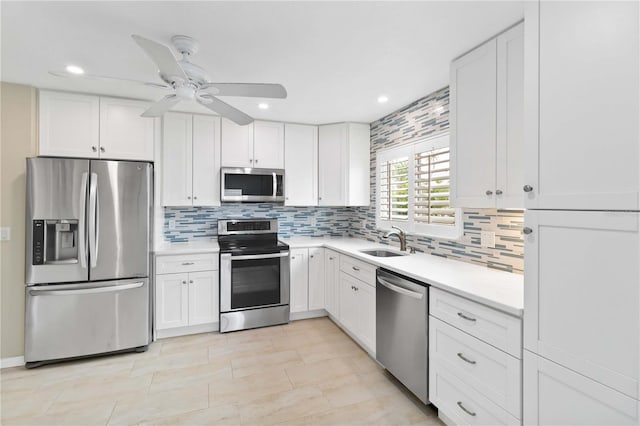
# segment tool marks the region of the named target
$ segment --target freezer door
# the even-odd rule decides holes
[[[96,281],[124,278],[145,277],[149,276],[149,256],[152,209],[152,164],[141,162],[109,161],[92,160],[90,168],[90,179],[88,203],[88,230],[90,269],[89,280]]]
[[[86,202],[88,189],[89,161],[80,159],[48,158],[28,158],[27,162],[26,185],[26,266],[25,272],[27,285],[42,283],[88,281],[86,225]]]
[[[71,284],[32,286],[26,287],[25,356],[25,362],[34,362],[89,355],[145,346],[150,343],[149,288],[149,280],[141,279]]]

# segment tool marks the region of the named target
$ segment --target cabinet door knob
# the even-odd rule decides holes
[[[503,191],[499,189],[497,190],[496,191],[496,195],[502,195],[503,193]]]
[[[250,163],[254,162],[253,161],[253,159],[249,159]]]
[[[193,199],[196,200],[197,198],[197,196],[193,196]]]
[[[524,227],[522,232],[527,235],[532,233],[533,232],[532,228],[526,227]]]
[[[103,154],[105,152],[105,148],[104,147],[100,147],[100,150]]]
[[[193,282],[193,280],[191,280],[188,282],[192,284]]]
[[[92,150],[93,152],[97,152],[97,147],[96,146],[92,146]]]
[[[322,200],[322,197],[318,197],[318,200]]]
[[[294,260],[295,260],[295,256],[292,256],[291,259]]]
[[[186,280],[184,280],[183,279],[182,284],[186,284]]]
[[[533,187],[529,185],[524,185],[523,187],[523,191],[529,193],[527,192],[531,192],[533,191]]]
[[[310,258],[314,258],[314,255],[310,255]]]
[[[191,196],[187,196],[187,199],[190,200],[191,200]]]
[[[257,163],[258,161],[258,159],[255,159],[254,162]]]
[[[485,192],[487,196],[491,196],[493,193],[493,191],[489,190],[488,190]]]
[[[333,257],[329,257],[329,260],[334,260],[334,258]]]

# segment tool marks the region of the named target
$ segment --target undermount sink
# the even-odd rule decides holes
[[[408,254],[406,253],[402,253],[388,250],[380,249],[374,249],[372,250],[360,250],[361,253],[376,257],[390,257],[405,256]]]

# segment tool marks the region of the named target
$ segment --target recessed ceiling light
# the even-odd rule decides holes
[[[269,104],[265,103],[260,103],[258,106],[259,108],[265,110],[263,109],[267,109],[269,108]]]
[[[388,101],[388,97],[386,96],[379,96],[377,100],[380,103],[386,103]]]
[[[66,67],[66,71],[73,74],[79,75],[84,74],[84,70],[80,67],[73,65],[67,65]]]

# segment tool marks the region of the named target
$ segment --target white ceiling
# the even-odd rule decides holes
[[[448,84],[449,63],[454,58],[522,18],[523,1],[323,2],[88,2],[47,2],[1,1],[2,80],[39,87],[156,100],[166,94],[163,90],[128,84],[92,80],[64,79],[48,75],[47,70],[63,70],[66,64],[78,64],[88,73],[159,82],[154,65],[129,36],[135,33],[169,45],[171,35],[187,34],[200,40],[200,50],[191,60],[207,69],[213,81],[282,83],[290,94],[285,100],[267,100],[271,107],[265,111],[256,108],[261,99],[228,97],[224,100],[256,118],[305,123],[326,123],[344,121],[371,122],[423,96]],[[182,103],[180,110],[209,111],[201,107]],[[377,97],[384,94],[390,98],[387,104],[377,104]]]

